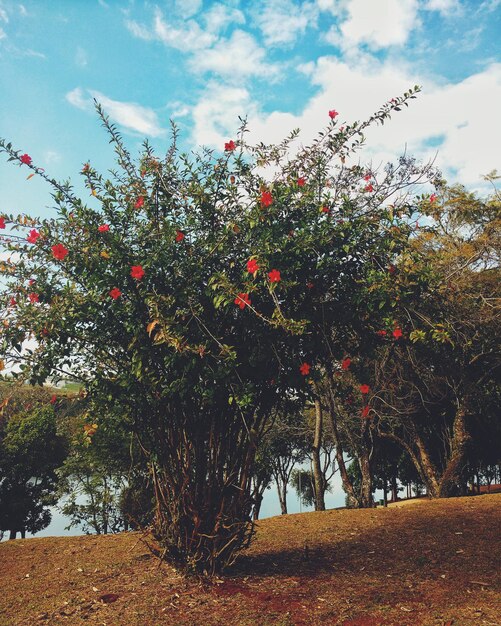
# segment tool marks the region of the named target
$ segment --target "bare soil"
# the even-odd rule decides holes
[[[68,625],[133,626],[313,626],[317,625],[368,626],[438,625],[442,626],[501,625],[501,493],[480,496],[436,501],[421,500],[408,507],[392,507],[367,510],[339,510],[274,517],[260,522],[255,542],[227,575],[210,583],[197,579],[186,579],[151,555],[140,539],[140,533],[123,533],[119,535],[45,538],[12,541],[0,543],[0,626]]]

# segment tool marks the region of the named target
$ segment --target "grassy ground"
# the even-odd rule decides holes
[[[181,578],[168,566],[151,557],[136,533],[97,537],[93,536],[17,540],[0,544],[0,626],[27,626],[56,624],[118,626],[214,626],[287,626],[342,625],[346,626],[409,625],[501,625],[501,547],[501,494],[427,502],[422,500],[413,506],[371,510],[339,510],[276,517],[260,522],[255,543],[229,574],[211,584]]]

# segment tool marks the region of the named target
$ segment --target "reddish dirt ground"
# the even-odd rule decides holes
[[[46,538],[10,541],[0,544],[0,626],[66,625],[123,626],[312,626],[321,625],[360,626],[403,626],[412,625],[459,626],[478,625],[499,626],[501,622],[501,494],[433,501],[422,500],[411,507],[394,507],[365,510],[336,510],[276,517],[260,522],[255,542],[226,576],[209,583],[182,577],[150,555],[137,532],[119,535]]]

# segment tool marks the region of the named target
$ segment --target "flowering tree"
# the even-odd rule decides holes
[[[388,326],[394,322],[389,265],[408,240],[414,206],[409,192],[433,173],[429,166],[421,167],[407,157],[379,172],[356,165],[348,167],[345,159],[362,144],[364,127],[383,122],[416,94],[416,88],[384,105],[369,121],[338,127],[336,111],[329,111],[330,123],[310,147],[293,148],[296,132],[278,146],[247,145],[245,123],[236,139],[227,142],[221,155],[205,150],[191,158],[177,150],[175,126],[172,145],[165,158],[157,159],[146,142],[138,164],[132,160],[115,128],[97,108],[116,148],[119,171],[106,180],[87,162],[81,171],[92,198],[88,205],[75,196],[70,185],[51,180],[25,155],[2,140],[0,146],[9,159],[47,179],[54,189],[55,217],[44,220],[2,214],[2,245],[9,256],[0,268],[4,277],[2,304],[9,320],[2,328],[1,345],[4,361],[21,366],[21,377],[36,382],[63,376],[84,382],[92,408],[86,433],[91,440],[101,414],[118,415],[136,436],[148,460],[157,496],[154,532],[168,557],[191,570],[215,572],[230,564],[252,536],[252,477],[256,446],[269,417],[291,393],[319,396],[318,385],[326,379],[333,390],[344,359],[355,356],[360,344],[376,345],[383,318]],[[369,391],[360,391],[354,404],[367,418]],[[24,340],[36,337],[36,348],[22,350]]]

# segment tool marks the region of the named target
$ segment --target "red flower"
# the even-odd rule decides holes
[[[175,241],[178,242],[182,241],[185,237],[185,235],[182,231],[178,230],[177,229],[176,234]]]
[[[309,375],[311,367],[307,362],[305,362],[300,366],[299,370],[302,375],[305,376]]]
[[[374,189],[372,184],[367,184],[364,190],[364,191],[369,192],[373,192]]]
[[[246,306],[251,304],[251,301],[249,297],[248,293],[239,293],[235,299],[234,302],[242,311]]]
[[[299,187],[303,187],[305,184],[305,178],[301,177],[297,179],[297,184]]]
[[[51,404],[55,404],[57,400],[57,396],[55,394],[51,396],[50,402]]]
[[[30,165],[32,161],[32,159],[29,155],[25,153],[20,158],[21,163],[25,164]]]
[[[16,306],[17,304],[16,298],[12,297],[10,299],[10,306]]]
[[[391,264],[388,268],[388,270],[390,274],[394,274],[396,272],[396,268],[395,265]]]
[[[331,119],[336,119],[334,118],[340,114],[335,110],[330,110],[328,114]]]
[[[362,418],[366,418],[370,416],[369,415],[370,407],[367,405],[363,407],[361,415]]]
[[[369,393],[370,389],[371,388],[367,385],[365,384],[360,386],[360,392],[365,395]]]
[[[396,327],[393,332],[393,336],[395,339],[399,339],[403,335],[402,330],[398,327]]]
[[[135,203],[134,208],[138,209],[142,207],[144,204],[144,199],[141,195],[140,197],[138,197]]]
[[[369,181],[371,179],[371,175],[372,174],[368,173],[364,176],[364,180],[366,181]]]
[[[68,250],[63,244],[57,244],[51,247],[53,255],[56,260],[64,260],[69,251]]]
[[[341,365],[343,370],[348,370],[351,364],[351,360],[350,358],[346,358],[342,361],[342,365]]]
[[[110,230],[110,228],[108,224],[103,224],[99,226],[98,229],[99,232],[106,232]]]
[[[430,197],[430,203],[434,203],[436,201],[437,197],[437,195],[433,193]]]
[[[236,145],[234,141],[232,140],[228,141],[230,142],[225,143],[225,151],[229,151],[230,152],[235,150],[236,149]]]
[[[321,212],[324,213],[328,214],[330,213],[330,209],[328,207],[324,206],[321,207]]]
[[[30,293],[28,297],[29,297],[30,302],[33,303],[39,302],[39,297],[37,293]]]
[[[273,198],[271,193],[268,191],[263,191],[261,195],[261,205],[262,207],[266,207],[270,206],[273,202]]]
[[[5,219],[2,217],[0,217],[0,229],[4,229],[6,228]]]
[[[144,277],[145,273],[141,265],[131,266],[131,271],[130,273],[131,277],[137,280],[141,280]]]
[[[31,243],[35,244],[38,239],[41,235],[36,229],[32,229],[29,234],[27,238],[27,240],[30,244]]]
[[[30,286],[31,286],[35,283],[35,279],[29,279],[28,284]]]
[[[377,333],[379,336],[385,336],[387,335],[387,331],[385,330],[378,330]]]
[[[310,289],[314,288],[314,283],[310,282],[307,282],[306,285],[307,288]]]
[[[268,273],[268,276],[271,283],[277,283],[281,281],[280,271],[274,269]]]
[[[122,293],[119,289],[115,287],[109,293],[112,299],[116,300],[117,299],[122,295]]]
[[[248,259],[246,266],[249,273],[253,274],[258,271],[260,267],[255,259],[250,259],[249,261]]]

